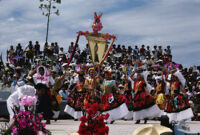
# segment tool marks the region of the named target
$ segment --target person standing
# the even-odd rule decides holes
[[[42,92],[42,93],[38,95],[38,100],[36,104],[36,113],[43,113],[43,116],[46,121],[46,124],[50,124],[50,120],[54,115],[53,110],[51,109],[53,109],[51,100],[48,94],[49,89],[46,85],[42,83],[38,83],[35,87],[36,90],[41,90]]]
[[[165,110],[166,114],[169,118],[170,121],[180,121],[188,119],[193,117],[193,113],[191,108],[190,107],[189,100],[187,98],[185,90],[182,85],[177,76],[173,75],[171,75],[171,80],[167,80],[170,81],[170,88],[169,97],[167,101]]]
[[[40,45],[38,41],[36,41],[35,44],[34,48],[35,52],[35,56],[38,56],[40,53]]]
[[[155,96],[154,96],[156,104],[158,105],[161,110],[164,110],[165,108],[166,102],[165,93],[166,89],[166,85],[164,81],[163,74],[163,72],[161,76],[162,77],[157,77],[157,83],[158,81],[156,88]]]
[[[159,117],[161,114],[161,112],[159,108],[154,102],[153,97],[152,99],[151,95],[146,86],[146,83],[141,73],[137,73],[137,78],[135,78],[133,77],[135,73],[134,71],[130,76],[131,78],[134,82],[134,88],[133,90],[134,94],[133,103],[133,120],[136,120],[136,124],[138,124],[141,122],[139,121],[145,119],[144,123],[146,124],[147,123],[147,119],[150,118],[150,119],[155,117]]]
[[[85,84],[84,86],[86,90],[85,101],[86,102],[92,103],[99,102],[100,100],[99,90],[100,90],[99,84],[100,82],[100,77],[96,75],[96,73],[94,67],[92,67],[88,69],[89,76],[85,79]]]
[[[128,78],[128,73],[126,73],[124,81],[124,86],[123,91],[124,89],[124,95],[126,100],[125,101],[129,111],[128,115],[125,116],[124,119],[127,120],[133,119],[133,105],[132,90],[132,86],[131,82]]]
[[[127,107],[125,101],[124,97],[120,94],[120,92],[117,87],[116,85],[116,81],[111,79],[112,75],[112,72],[110,71],[105,71],[104,75],[105,74],[103,82],[101,87],[102,93],[101,101],[100,105],[100,109],[103,114],[107,114],[108,113],[110,115],[107,121],[107,123],[111,123],[111,124],[116,120],[124,118],[128,113],[129,112]]]
[[[26,56],[29,63],[31,60],[31,63],[33,63],[34,49],[32,42],[33,41],[29,41],[29,43],[26,49],[25,48],[26,54]]]
[[[84,74],[81,70],[78,75],[78,79],[75,83],[73,88],[70,92],[68,98],[68,102],[64,110],[64,112],[68,113],[68,114],[74,118],[74,120],[76,120],[80,119],[83,115],[82,111],[84,104],[85,95],[86,91],[84,87],[85,81]]]

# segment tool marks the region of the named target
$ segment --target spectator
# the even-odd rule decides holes
[[[64,82],[64,83],[60,91],[59,92],[59,93],[61,96],[63,100],[67,100],[68,98],[68,91],[69,83],[68,82]]]
[[[54,50],[57,55],[59,52],[59,47],[57,42],[55,42]]]
[[[22,47],[20,43],[19,42],[16,48],[16,54],[18,57],[23,50],[22,49]]]
[[[40,45],[38,41],[36,41],[35,44],[34,48],[35,52],[35,56],[38,56],[40,53]]]
[[[34,50],[32,43],[32,41],[29,41],[29,43],[26,49],[25,48],[26,54],[26,55],[28,62],[34,63],[33,62]]]

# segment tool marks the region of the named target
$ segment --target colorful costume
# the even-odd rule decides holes
[[[132,93],[131,82],[126,82],[124,86],[124,91],[125,89],[124,94],[125,98],[125,102],[128,108],[129,112],[124,118],[128,120],[129,120],[133,118],[133,102]]]
[[[76,84],[75,88],[72,90],[68,98],[68,104],[66,106],[64,111],[70,115],[75,119],[79,119],[83,116],[82,109],[84,105],[85,93],[86,92],[84,88],[83,89],[84,83],[85,82],[81,82],[79,80]]]
[[[109,119],[107,121],[108,123],[114,120],[120,119],[124,117],[128,114],[128,109],[125,102],[124,97],[116,92],[116,84],[114,80],[104,80],[102,85],[102,89],[103,95],[101,99],[101,101],[100,108],[102,113],[103,111],[103,114],[109,113],[110,115]]]
[[[59,104],[62,102],[62,98],[61,97],[58,93],[61,88],[62,84],[62,79],[60,79],[56,78],[55,81],[54,85],[53,86],[50,90],[48,94],[50,98],[52,103],[52,107],[54,114],[53,118],[56,119],[59,117],[60,112],[60,108]]]
[[[170,84],[171,88],[170,92],[170,96],[167,102],[165,109],[166,115],[168,115],[170,121],[179,121],[191,118],[193,117],[193,113],[188,100],[186,96],[181,93],[180,90],[181,83],[178,81],[174,81],[176,82],[171,82]]]
[[[133,119],[136,120],[141,120],[146,118],[150,118],[159,117],[161,114],[161,112],[159,108],[154,102],[153,98],[145,92],[145,90],[146,84],[144,80],[142,81],[140,81],[136,80],[134,84],[134,93],[135,93],[134,95],[133,112],[134,110],[133,115]]]
[[[89,78],[85,80],[85,85],[84,86],[90,89],[86,89],[86,93],[85,97],[84,104],[87,104],[89,101],[89,103],[93,103],[98,102],[99,104],[100,100],[98,97],[98,96],[95,95],[95,91],[97,93],[99,92],[94,90],[100,89],[98,88],[99,86],[99,79],[97,79],[99,78],[95,79],[95,83],[94,80],[94,79]],[[98,93],[97,95],[99,95]]]
[[[158,105],[161,110],[164,110],[166,102],[165,93],[164,88],[165,90],[164,86],[164,82],[160,82],[162,83],[157,84],[156,91],[157,94],[155,96],[155,101],[157,105]]]

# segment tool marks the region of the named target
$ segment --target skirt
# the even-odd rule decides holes
[[[81,111],[77,111],[72,107],[68,105],[67,104],[64,110],[64,112],[65,112],[75,119],[79,119],[83,116],[83,112],[80,110]]]
[[[137,111],[133,111],[133,120],[141,120],[146,118],[151,119],[156,118],[154,117],[159,117],[163,114],[163,110],[162,112],[156,104],[154,104],[154,105],[148,108]]]
[[[160,117],[162,115],[162,111],[159,108],[154,102],[154,100],[151,96],[147,95],[144,91],[140,91],[140,92],[136,94],[134,98],[133,109],[133,120],[141,120],[146,118],[151,119],[156,117]]]
[[[153,106],[154,104],[155,106],[154,99],[150,96],[146,94],[146,93],[142,91],[143,92],[139,92],[134,96],[133,103],[133,111],[139,111],[144,109],[148,109],[148,108]]]
[[[125,103],[125,99],[124,96],[120,95],[122,94],[117,94],[109,93],[111,94],[106,94],[102,96],[100,106],[100,111],[103,112],[108,111],[114,109],[118,107],[124,103]]]
[[[105,111],[101,113],[105,115],[108,113],[110,115],[108,119],[106,121],[107,123],[111,123],[112,121],[121,119],[125,117],[129,112],[127,107],[125,103],[124,103],[119,106],[111,110]]]
[[[68,114],[74,118],[75,119],[79,119],[83,116],[82,109],[84,105],[85,95],[85,93],[81,92],[76,92],[74,93],[68,97],[68,101],[67,99],[68,102],[64,110],[64,112]]]
[[[165,116],[166,114],[169,118],[169,120],[170,122],[175,121],[179,121],[189,119],[193,117],[194,115],[192,109],[190,107],[189,101],[186,96],[185,96],[182,94],[177,94],[173,97],[169,97],[166,104],[165,109]]]
[[[164,115],[166,115],[170,118],[169,119],[170,122],[175,121],[176,122],[189,119],[193,117],[194,116],[193,112],[191,108],[188,108],[179,112],[170,112],[172,113],[168,112],[164,112]]]

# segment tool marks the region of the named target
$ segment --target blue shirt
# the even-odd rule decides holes
[[[62,91],[64,90],[60,90],[59,93],[63,99],[63,100],[67,100],[68,98],[68,90]]]

